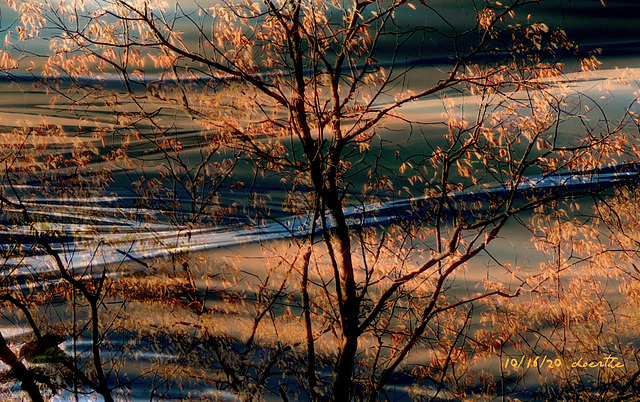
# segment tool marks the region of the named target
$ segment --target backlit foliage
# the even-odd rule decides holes
[[[5,316],[29,325],[38,341],[49,331],[65,336],[74,347],[70,358],[25,368],[38,373],[44,396],[65,388],[69,393],[98,392],[107,400],[128,399],[137,381],[150,385],[150,399],[236,397],[253,401],[268,395],[294,399],[458,399],[491,398],[516,393],[550,399],[565,391],[578,397],[632,397],[636,390],[638,270],[634,264],[638,242],[637,191],[624,183],[637,179],[636,98],[612,117],[599,106],[616,89],[637,83],[632,75],[602,82],[598,101],[580,87],[600,66],[595,52],[583,54],[564,32],[523,16],[540,1],[468,2],[470,17],[459,23],[425,1],[227,1],[184,4],[160,1],[60,1],[7,1],[19,13],[5,40],[9,49],[0,53],[0,69],[14,78],[37,72],[33,86],[51,96],[50,110],[78,121],[76,126],[25,123],[5,128],[0,140],[2,163],[2,212],[12,224],[4,229],[15,248],[5,251],[1,295]],[[83,233],[68,233],[41,217],[58,214],[50,200],[105,200],[111,197],[123,203],[112,208],[91,207],[84,219],[111,223],[86,225]],[[524,222],[540,260],[534,267],[502,263],[492,248],[508,225]],[[434,77],[422,78],[419,46],[433,38],[446,39],[450,58]],[[259,245],[230,247],[229,252],[201,252],[200,233],[216,236],[227,231],[260,240]],[[511,358],[547,355],[562,362],[556,369],[510,365]],[[626,370],[575,368],[574,361],[599,361],[608,355],[617,357]],[[50,48],[39,57],[19,56],[8,45],[38,43],[44,38]],[[407,24],[407,14],[421,12],[439,23],[424,27]],[[479,273],[474,262],[489,254],[498,266]],[[257,235],[275,223],[282,234],[278,240]],[[585,179],[599,174],[620,177],[607,185]],[[424,117],[411,108],[435,107],[437,117]],[[568,55],[579,58],[570,68],[557,60]],[[10,353],[0,353],[3,362],[13,367]],[[25,376],[15,375],[32,398]],[[539,374],[539,386],[530,386],[531,374]],[[82,264],[69,256],[83,253]],[[33,260],[50,268],[39,271]]]

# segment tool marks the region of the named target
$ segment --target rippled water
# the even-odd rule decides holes
[[[21,202],[42,231],[51,234],[51,243],[70,267],[89,276],[93,272],[101,273],[100,266],[124,261],[133,263],[143,270],[150,259],[186,251],[211,251],[230,248],[243,244],[303,235],[309,230],[311,217],[302,215],[289,215],[281,209],[284,192],[277,179],[266,178],[251,190],[267,197],[265,207],[270,208],[279,219],[275,222],[250,219],[238,210],[219,224],[192,227],[168,221],[166,217],[172,213],[162,201],[150,206],[140,205],[131,185],[132,180],[148,175],[154,161],[160,161],[162,156],[140,144],[132,143],[132,153],[148,161],[141,173],[113,170],[115,181],[107,187],[102,195],[79,197],[58,197],[44,196],[47,192],[42,182],[23,183],[4,188],[4,192],[12,200]],[[16,224],[14,218],[20,212],[5,206],[0,237],[6,256],[2,275],[31,277],[35,273],[39,275],[56,270],[49,258],[35,247],[30,255],[12,258],[10,251],[19,243],[28,248],[34,247],[29,225]],[[345,213],[352,224],[384,225],[399,219],[426,219],[436,200],[417,197],[346,208]],[[589,186],[602,187],[618,183],[638,180],[637,165],[627,169],[596,172],[578,172],[544,178],[534,176],[520,185],[522,191],[571,191]],[[632,103],[637,87],[619,83],[608,92],[603,90],[602,79],[619,73],[611,69],[588,77],[576,77],[574,84],[577,89],[600,100],[607,113],[615,114]],[[0,106],[2,121],[5,125],[26,120],[37,121],[48,113],[46,95],[36,92],[21,94],[16,87],[6,85],[2,88],[21,102],[5,102]],[[441,120],[443,108],[441,100],[431,99],[413,103],[402,110],[406,117],[428,122]],[[452,201],[482,201],[493,195],[499,196],[504,190],[497,182],[492,187],[452,195]],[[127,357],[129,361],[145,365],[152,361],[169,364],[178,357],[168,351],[164,353],[141,352]],[[197,131],[188,126],[177,134],[190,153],[198,149]],[[226,190],[221,193],[222,203],[247,202],[248,190],[232,192]],[[63,112],[47,115],[56,123],[74,131],[73,116]],[[62,345],[67,353],[82,357],[75,350],[88,349],[87,341],[66,342]],[[420,139],[406,139],[395,129],[386,134],[391,140],[395,137],[405,147],[418,146]],[[25,328],[6,325],[0,329],[7,338],[25,336]],[[148,385],[142,383],[131,386],[132,396],[147,401]],[[229,399],[233,396],[201,388],[198,393]],[[504,238],[514,239],[519,237],[517,226],[507,227]],[[118,355],[123,344],[114,343],[104,353],[109,358],[109,349]],[[99,169],[105,165],[101,158],[95,158],[92,167]],[[514,257],[523,259],[521,245],[511,244],[520,253]],[[492,249],[494,256],[505,252],[498,249],[505,243]],[[86,132],[72,132],[73,136],[88,136]],[[175,390],[171,393],[176,398],[185,395]],[[203,220],[215,221],[214,217],[201,216]],[[178,204],[188,204],[188,198]],[[404,386],[400,384],[397,389],[401,392]],[[478,260],[478,267],[486,263]],[[441,134],[433,132],[434,139]]]
[[[131,186],[133,179],[152,176],[153,161],[161,161],[161,156],[141,143],[132,145],[132,153],[147,162],[139,173],[126,170],[111,170],[115,179],[101,195],[52,197],[45,184],[36,182],[5,186],[4,193],[15,202],[20,201],[42,232],[50,234],[49,241],[70,268],[84,275],[102,275],[102,266],[123,262],[130,262],[144,272],[150,259],[187,252],[214,252],[219,249],[227,250],[243,244],[256,243],[305,235],[310,229],[311,217],[306,215],[290,215],[281,209],[285,191],[279,184],[279,179],[265,178],[250,190],[266,197],[265,205],[279,220],[273,221],[252,219],[239,209],[219,221],[216,217],[203,215],[201,219],[212,224],[197,227],[171,222],[167,217],[174,213],[162,199],[150,205],[140,204]],[[34,243],[30,225],[15,223],[21,210],[5,206],[0,224],[3,228],[0,238],[5,255],[3,275],[30,278],[58,270]],[[523,194],[532,191],[571,192],[587,188],[598,189],[623,183],[638,182],[638,164],[627,164],[599,171],[575,172],[544,177],[533,175],[519,185]],[[382,226],[401,219],[428,219],[438,199],[414,197],[345,208],[349,223]],[[603,85],[603,79],[619,75],[620,71],[604,70],[596,74],[576,76],[572,85],[582,93],[598,99],[605,112],[614,115],[633,103],[637,86],[620,83]],[[10,126],[11,118],[15,122],[40,119],[47,112],[45,94],[35,92],[26,94],[14,93],[22,102],[6,102],[0,107],[4,124]],[[526,250],[515,240],[523,237],[522,228],[516,225],[506,227],[502,237],[489,250],[492,256],[502,261],[527,259]],[[441,120],[443,105],[438,98],[413,103],[401,110],[407,117],[425,122]],[[486,202],[492,197],[501,197],[507,190],[497,182],[488,187],[451,194],[451,201],[461,203]],[[168,350],[161,353],[149,352],[147,347],[140,347],[141,352],[129,355],[126,360],[142,366],[152,363],[171,364],[179,357]],[[199,134],[185,122],[185,130],[177,134],[186,146],[186,152],[197,152]],[[231,191],[227,189],[221,192],[222,203],[246,203],[250,193],[245,189]],[[63,347],[68,354],[83,357],[77,350],[87,350],[91,342],[80,340],[64,342]],[[0,330],[7,339],[22,339],[28,330],[20,326],[5,325]],[[148,383],[130,384],[131,398],[148,401]],[[417,147],[421,139],[406,139],[395,129],[386,134],[390,140],[394,138],[405,147]],[[74,131],[73,115],[66,116],[62,113],[51,113],[52,120]],[[105,356],[121,356],[126,343],[117,341],[104,350]],[[197,393],[214,398],[232,398],[232,395],[200,387]],[[18,245],[33,251],[13,258],[11,252]],[[482,272],[470,272],[466,280],[481,280]],[[100,158],[95,158],[92,167],[98,169],[106,165]],[[177,399],[186,395],[176,390],[164,390]],[[487,267],[491,259],[476,261],[478,267]],[[405,384],[401,382],[393,386],[402,394]],[[16,87],[4,85],[5,92],[16,91]],[[185,207],[189,201],[185,198],[177,204]],[[29,287],[34,282],[25,280],[22,286]],[[87,136],[86,132],[71,132],[75,135]],[[633,77],[636,72],[631,70],[626,76]],[[433,132],[434,141],[441,133]],[[62,400],[72,398],[62,393]]]
[[[266,206],[279,221],[261,224],[248,218],[240,211],[226,215],[223,222],[196,228],[167,221],[166,217],[176,212],[164,208],[169,204],[158,198],[151,206],[141,205],[131,183],[134,179],[146,176],[155,163],[162,164],[162,156],[158,151],[145,148],[144,139],[131,145],[132,155],[146,161],[140,167],[143,171],[111,169],[114,181],[101,195],[83,197],[74,195],[55,198],[42,196],[47,183],[5,185],[4,193],[11,199],[21,201],[31,216],[45,232],[55,233],[52,239],[55,247],[72,267],[80,268],[90,263],[100,265],[127,259],[137,261],[186,250],[201,251],[247,243],[302,235],[309,230],[310,220],[308,216],[287,215],[281,208],[285,189],[267,177],[250,190],[255,193],[266,196]],[[47,115],[47,95],[38,92],[20,93],[23,89],[13,85],[3,84],[5,93],[10,94],[12,101],[0,105],[0,115],[5,125],[15,124],[45,118],[52,123],[75,129],[72,123],[76,116],[68,112],[55,111]],[[635,84],[607,84],[608,91],[604,90],[603,79],[621,74],[616,70],[607,70],[596,73],[576,76],[574,87],[582,93],[599,99],[599,104],[613,120],[618,112],[633,104]],[[353,223],[383,224],[402,216],[424,217],[432,200],[415,198],[348,208],[345,212]],[[520,186],[536,188],[558,188],[564,192],[590,183],[603,186],[635,173],[613,173],[573,172],[573,176],[550,177],[543,180],[534,177]],[[4,242],[0,249],[10,251],[17,241],[31,247],[30,226],[14,224],[15,215],[20,210],[4,207],[4,230],[0,237]],[[444,108],[438,99],[413,102],[400,110],[407,118],[427,122],[440,120]],[[192,124],[185,119],[185,130],[176,134],[185,146],[185,153],[197,152],[199,132],[188,128]],[[249,196],[248,191],[235,191],[223,190],[221,204],[246,203]],[[36,251],[30,258],[8,259],[7,266],[43,265]],[[421,139],[400,140],[403,136],[396,131],[381,135],[393,140],[396,136],[404,147],[420,146]],[[456,195],[459,199],[481,197],[483,191],[470,191]],[[96,156],[89,168],[99,169],[106,163]],[[205,222],[217,219],[204,214],[200,219]],[[496,183],[485,194],[501,190]],[[98,116],[109,121],[95,111],[93,116],[86,116],[88,120]],[[184,198],[178,205],[186,206],[190,200]],[[631,71],[625,76],[635,78],[636,71]],[[88,134],[70,132],[71,135],[84,136]],[[437,141],[438,132],[432,134]],[[563,130],[572,130],[570,125]]]
[[[302,215],[290,215],[281,209],[285,191],[277,179],[265,178],[251,188],[253,192],[266,196],[265,206],[279,218],[278,222],[250,219],[240,210],[228,216],[222,224],[195,227],[171,223],[165,218],[171,212],[160,206],[152,208],[138,204],[130,183],[150,173],[113,170],[114,181],[101,195],[82,197],[52,198],[41,195],[46,191],[43,183],[21,183],[4,189],[4,194],[14,201],[20,200],[43,231],[50,234],[53,247],[72,268],[83,273],[88,266],[94,267],[125,261],[143,267],[152,258],[187,251],[210,251],[250,243],[304,235],[309,229],[312,218]],[[603,46],[610,51],[604,60],[622,67],[639,67],[637,28],[634,21],[621,23],[620,14],[629,17],[637,15],[634,2],[610,2],[619,8],[617,12],[597,10],[603,16],[593,25],[593,6],[578,5],[562,22],[556,8],[545,9],[543,14],[549,24],[567,22],[569,34],[587,37],[585,48]],[[46,118],[47,123],[63,125],[71,135],[89,138],[93,118],[109,123],[107,110],[92,109],[86,116],[86,130],[77,130],[78,113],[62,109],[49,110],[49,97],[40,91],[31,89],[28,80],[18,84],[0,83],[0,123],[7,129],[29,121],[36,124]],[[0,275],[24,276],[55,270],[50,260],[35,247],[29,225],[16,224],[15,215],[21,212],[5,206],[1,217],[0,250],[5,257],[3,270]],[[596,99],[606,114],[614,118],[632,103],[638,90],[637,71],[626,73],[629,84],[622,82],[604,85],[604,80],[622,74],[609,63],[599,73],[570,76],[575,89]],[[346,208],[346,214],[352,223],[383,225],[400,217],[423,219],[428,213],[432,199],[414,198]],[[620,172],[574,172],[569,175],[552,177],[542,180],[535,176],[521,186],[523,191],[532,188],[560,188],[565,192],[584,186],[606,186],[624,181],[638,181],[637,169]],[[427,99],[403,107],[402,111],[408,118],[428,122],[440,121],[444,106],[440,99]],[[197,159],[198,153],[198,129],[186,118],[175,123],[181,129],[174,134]],[[140,141],[131,145],[132,153],[149,162],[143,169],[153,170],[154,162],[160,163],[163,156]],[[407,137],[396,129],[380,135],[405,147],[415,146],[423,139]],[[248,191],[222,192],[222,204],[247,203]],[[20,338],[28,330],[6,321],[0,330],[7,339]],[[456,194],[459,200],[481,199],[492,192],[503,191],[497,183],[488,190]],[[133,361],[147,361],[151,358],[166,362],[176,357],[168,354],[140,355],[130,356]],[[519,227],[506,227],[505,238],[520,238]],[[411,77],[432,75],[437,69],[425,66]],[[14,257],[11,252],[18,246],[27,248],[26,256]],[[83,344],[64,342],[65,350],[71,354],[73,348],[82,348]],[[91,166],[98,170],[106,165],[100,158],[95,158]],[[598,40],[586,36],[592,28],[602,33]],[[140,400],[147,400],[145,385],[139,385]],[[449,2],[451,16],[459,11],[454,2]],[[204,220],[216,221],[217,217],[202,216]],[[441,61],[442,55],[435,54],[434,60]],[[201,390],[213,397],[215,391]],[[179,204],[187,204],[189,200],[184,198]],[[441,133],[433,132],[434,140]],[[223,398],[232,395],[217,395]]]

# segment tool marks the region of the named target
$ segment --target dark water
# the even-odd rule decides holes
[[[140,205],[130,183],[153,172],[155,163],[162,164],[162,154],[145,147],[144,141],[132,142],[132,153],[147,162],[139,171],[113,169],[114,180],[101,195],[78,197],[51,197],[46,184],[33,180],[4,188],[4,194],[15,201],[19,198],[39,225],[51,234],[54,247],[74,270],[83,271],[90,265],[96,267],[123,261],[134,263],[181,252],[197,252],[232,248],[243,244],[284,239],[305,234],[309,229],[310,217],[302,215],[291,215],[281,209],[285,191],[277,178],[264,178],[251,188],[252,192],[266,196],[265,206],[273,211],[281,222],[262,221],[248,218],[241,209],[228,215],[224,224],[195,227],[175,224],[166,219],[169,208]],[[563,26],[569,35],[578,40],[584,52],[601,47],[604,65],[599,72],[569,76],[575,89],[597,99],[606,114],[615,118],[634,101],[638,88],[638,69],[626,72],[626,82],[606,83],[606,79],[617,77],[622,72],[613,68],[640,68],[640,36],[637,30],[637,17],[640,6],[634,1],[605,1],[606,8],[595,1],[553,1],[544,7],[533,5],[526,12],[550,26]],[[111,124],[108,110],[70,111],[63,108],[49,109],[49,95],[31,87],[31,81],[22,81],[17,84],[0,83],[0,120],[5,132],[28,121],[36,125],[45,118],[48,123],[62,125],[70,135],[89,138],[94,118]],[[0,248],[6,255],[2,275],[27,276],[56,269],[38,249],[24,257],[15,258],[10,255],[17,243],[28,249],[33,243],[28,225],[15,223],[17,211],[11,212],[6,209],[1,221]],[[571,191],[591,186],[598,188],[639,179],[636,164],[624,169],[579,172],[543,179],[533,176],[521,186],[523,192],[534,189],[553,191]],[[346,213],[352,224],[384,225],[400,218],[423,219],[428,216],[432,199],[413,198],[347,208]],[[420,67],[411,76],[416,89],[426,84],[420,77],[439,77],[441,63],[446,63],[450,49],[444,39],[449,28],[440,17],[432,13],[420,14],[409,13],[402,17],[436,26],[444,36],[437,35],[418,52],[406,56],[413,64],[420,60]],[[442,121],[443,102],[435,98],[412,103],[401,110],[408,118],[428,123]],[[527,259],[521,248],[513,239],[527,239],[520,226],[505,227],[504,238],[511,240],[496,244],[491,252],[509,259]],[[433,7],[443,7],[442,17],[462,25],[475,23],[475,14],[469,13],[466,1],[442,1]],[[180,129],[174,134],[197,159],[199,146],[199,130],[185,116],[175,122]],[[462,202],[484,200],[503,191],[498,184],[487,191],[457,193],[453,198]],[[384,138],[408,148],[420,143],[421,138],[407,138],[400,128],[380,134]],[[222,204],[247,203],[248,190],[224,190]],[[23,335],[25,328],[7,321],[0,328],[6,339]],[[2,5],[2,27],[6,27],[13,15]],[[138,386],[139,400],[149,400],[145,383]],[[107,164],[99,158],[94,158],[90,167],[98,171]],[[78,116],[88,120],[83,129],[78,129]],[[486,268],[490,258],[477,262],[477,267]],[[150,356],[131,356],[132,360],[144,360]],[[171,361],[175,356],[152,356]],[[64,343],[65,350],[71,352],[71,343]],[[69,173],[60,171],[60,177],[68,177]],[[251,167],[244,165],[248,178]],[[188,198],[178,203],[186,206]],[[203,216],[204,220],[218,218]]]
[[[4,193],[13,200],[20,199],[38,225],[51,235],[50,241],[69,267],[82,274],[101,273],[101,266],[123,262],[131,263],[144,271],[145,260],[187,252],[229,252],[245,244],[260,243],[303,235],[309,231],[311,217],[304,215],[290,215],[281,209],[285,190],[279,184],[279,179],[266,178],[252,187],[252,191],[267,196],[265,207],[270,208],[279,218],[278,222],[254,220],[238,210],[224,222],[196,227],[177,224],[165,218],[171,212],[160,204],[140,205],[130,183],[135,179],[145,177],[153,171],[153,160],[162,161],[161,157],[140,144],[132,145],[132,152],[148,162],[140,172],[112,170],[115,180],[100,195],[54,197],[46,184],[33,180],[4,188]],[[544,177],[533,175],[519,185],[523,197],[536,192],[570,192],[588,189],[599,189],[638,181],[638,164],[622,164],[608,169],[593,171],[580,171]],[[36,248],[25,257],[13,258],[10,252],[18,242],[28,248],[33,244],[29,225],[15,223],[16,216],[5,209],[2,223],[4,230],[0,236],[5,251],[4,274],[26,278],[23,286],[29,287],[27,279],[58,269]],[[399,219],[427,219],[438,199],[415,197],[345,208],[345,213],[352,225],[373,225],[382,227]],[[495,257],[501,262],[533,263],[541,256],[529,255],[525,246],[529,233],[517,224],[505,228],[500,239],[482,256],[472,263],[466,286],[472,286],[475,279],[480,281]],[[10,126],[8,119],[38,121],[43,115],[67,127],[74,135],[87,136],[84,132],[74,132],[73,115],[66,116],[62,113],[47,112],[47,95],[37,92],[23,94],[14,86],[5,85],[3,90],[17,100],[5,101],[2,106],[2,121]],[[629,105],[638,87],[625,84],[614,84],[614,88],[601,103],[607,112],[613,114]],[[471,189],[450,196],[451,201],[462,204],[479,201],[486,204],[494,197],[502,197],[508,190],[496,183],[488,188]],[[404,114],[414,119],[439,121],[442,114],[442,103],[438,98],[414,103],[403,109]],[[576,77],[574,85],[585,93],[601,96],[603,79],[619,73],[613,70],[604,70],[595,77]],[[143,365],[155,360],[169,364],[179,357],[168,350],[164,353],[141,352],[128,358]],[[199,131],[187,129],[178,133],[183,143],[187,144],[186,152],[197,152]],[[248,192],[245,188],[234,192],[227,189],[220,193],[224,203],[247,202]],[[22,340],[26,328],[7,323],[0,330],[11,340],[12,334]],[[148,400],[147,384],[132,384],[129,398]],[[419,139],[407,140],[396,130],[388,132],[388,138],[394,138],[405,147],[418,147]],[[64,343],[63,348],[71,355],[73,347],[82,348],[85,341]],[[97,170],[105,165],[101,158],[95,158],[93,167]],[[120,354],[121,345],[116,342],[111,345],[114,354]],[[173,389],[169,394],[177,398],[185,395]],[[405,385],[397,383],[397,392],[402,393]],[[64,180],[70,174],[63,172],[58,176]],[[203,220],[215,221],[214,217],[201,216]],[[198,389],[205,394],[212,390]],[[187,198],[180,205],[188,205]],[[223,398],[232,396],[219,394]]]

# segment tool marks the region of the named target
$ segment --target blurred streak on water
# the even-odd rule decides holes
[[[165,210],[138,206],[130,183],[150,172],[113,170],[115,180],[102,196],[60,199],[42,197],[43,183],[27,183],[4,189],[4,193],[11,198],[14,189],[35,219],[52,233],[54,246],[71,266],[84,273],[88,265],[99,268],[105,264],[127,261],[142,266],[148,258],[186,251],[230,250],[245,243],[279,239],[302,234],[308,229],[309,218],[304,216],[290,216],[282,210],[285,191],[277,178],[263,178],[251,190],[266,196],[266,205],[282,222],[260,224],[244,215],[242,210],[226,218],[222,225],[206,225],[202,227],[176,226],[165,219]],[[551,2],[552,6],[536,9],[536,15],[550,26],[562,25],[571,37],[579,38],[584,52],[602,46],[604,66],[602,71],[574,78],[573,86],[599,102],[607,116],[614,119],[632,103],[638,89],[637,80],[629,85],[614,83],[607,92],[602,86],[603,80],[621,74],[612,67],[640,67],[640,40],[637,33],[637,4],[632,1],[605,1],[611,7],[601,8],[599,2],[594,1],[567,4],[562,1]],[[32,88],[30,82],[24,81],[17,84],[0,83],[0,123],[6,131],[27,121],[38,125],[44,118],[49,124],[61,124],[70,135],[91,138],[92,120],[96,118],[107,124],[111,123],[108,111],[94,108],[84,115],[83,129],[78,129],[78,113],[63,109],[49,110],[49,95]],[[535,265],[539,256],[525,247],[530,234],[520,225],[515,223],[506,227],[487,255],[475,261],[468,275],[470,281],[480,281],[496,263],[517,262],[513,265]],[[29,228],[13,222],[6,214],[6,208],[1,217],[0,248],[8,255],[2,275],[29,275],[55,269],[36,249],[28,258],[12,259],[9,252],[19,243],[28,248],[32,245]],[[424,76],[437,81],[441,63],[446,62],[449,49],[437,38],[412,57],[424,59],[421,67],[411,73],[411,84],[418,86],[425,85]],[[417,203],[429,201],[401,199],[362,207],[369,212],[369,224],[384,225],[398,216],[413,211]],[[436,122],[442,119],[443,105],[440,99],[428,99],[406,105],[400,112],[423,123]],[[175,136],[198,158],[198,130],[188,118],[184,117],[176,121]],[[420,147],[424,136],[409,136],[398,126],[380,134],[381,138],[404,147]],[[443,15],[474,21],[475,15],[465,14],[462,1],[440,0],[446,9]],[[131,144],[134,155],[149,161],[161,161],[162,154],[147,147],[141,142]],[[248,190],[221,192],[222,203],[247,204]],[[7,323],[0,331],[8,338],[24,336],[25,328]],[[620,176],[595,176],[589,174],[572,178],[576,182],[592,180],[619,180]],[[357,223],[362,222],[361,209],[351,205],[346,213]],[[424,134],[436,142],[441,133],[425,124]],[[107,165],[99,158],[93,158],[92,167],[98,169]],[[12,14],[3,10],[2,21],[4,27]],[[251,181],[251,165],[240,166]],[[393,149],[380,149],[382,155],[391,157]],[[423,20],[421,15],[407,15],[406,18]],[[537,182],[532,185],[553,184]],[[173,356],[163,356],[169,361]]]

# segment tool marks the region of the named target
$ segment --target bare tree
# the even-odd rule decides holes
[[[113,147],[103,158],[126,175],[138,175],[133,181],[139,206],[154,208],[178,227],[194,228],[224,223],[231,213],[241,211],[255,219],[256,228],[266,228],[272,219],[291,234],[291,248],[273,254],[263,272],[242,287],[245,272],[231,263],[225,273],[208,266],[203,278],[230,281],[226,291],[215,281],[199,290],[194,281],[198,261],[174,247],[171,260],[184,268],[185,280],[167,296],[198,317],[197,321],[178,314],[162,332],[176,344],[210,348],[216,370],[224,380],[201,379],[249,396],[256,392],[304,393],[311,400],[378,399],[395,375],[407,375],[443,394],[463,397],[475,382],[471,363],[495,354],[497,349],[478,342],[474,318],[480,302],[510,299],[529,289],[526,280],[514,286],[487,282],[484,289],[460,292],[454,283],[469,262],[486,251],[508,222],[528,211],[603,192],[636,176],[610,168],[616,179],[576,185],[578,172],[604,173],[603,168],[635,160],[632,138],[625,130],[630,114],[613,123],[603,114],[593,126],[583,113],[584,101],[568,88],[559,57],[576,54],[584,71],[599,67],[593,53],[582,54],[561,29],[553,29],[515,14],[540,1],[469,3],[470,18],[454,23],[454,16],[423,1],[242,1],[188,6],[163,2],[117,0],[90,4],[78,1],[8,3],[21,12],[16,31],[21,41],[45,34],[51,41],[51,53],[41,65],[42,83],[57,93],[64,107],[88,111],[104,106],[114,114],[112,123],[95,128],[94,135]],[[216,330],[218,312],[205,308],[207,296],[215,292],[227,305],[242,307],[252,316],[246,333],[235,337]],[[420,77],[429,41],[447,45],[448,58],[437,77]],[[287,189],[281,204],[292,216],[274,213],[257,191],[261,180]],[[420,121],[408,111],[415,102],[428,99],[441,105],[444,115]],[[157,302],[150,285],[121,278],[130,291],[127,297]],[[251,202],[244,208],[223,200],[222,193],[247,187]],[[202,129],[192,137],[183,137],[176,123],[182,114]],[[162,157],[156,163],[131,149],[136,142],[155,149]],[[90,301],[102,292],[86,294],[60,261],[59,272]],[[406,22],[407,13],[425,13],[427,24],[418,26]],[[181,340],[171,332],[177,324],[188,328],[192,336]],[[296,380],[294,387],[271,379],[280,371]],[[428,363],[410,363],[410,353],[424,350]],[[10,72],[20,66],[4,52],[4,69]],[[284,328],[303,330],[303,341],[281,332]],[[157,173],[149,173],[138,160],[154,164]],[[106,395],[102,373],[96,389]],[[562,128],[572,125],[580,130],[569,134]],[[152,331],[141,324],[132,331]]]

